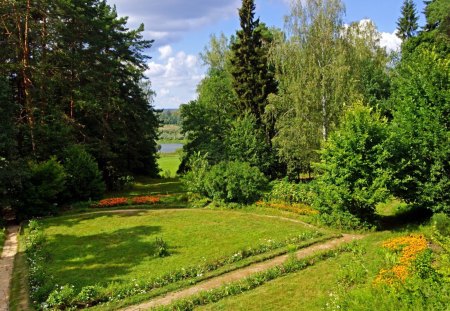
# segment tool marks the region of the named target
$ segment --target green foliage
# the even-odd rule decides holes
[[[272,40],[271,35],[264,24],[260,24],[259,19],[254,19],[255,4],[253,0],[243,0],[239,13],[241,29],[237,32],[237,36],[231,47],[232,54],[231,61],[231,73],[233,77],[233,88],[237,95],[237,108],[240,113],[250,113],[255,117],[257,126],[263,128],[271,139],[273,136],[272,130],[273,124],[263,124],[263,117],[266,108],[268,95],[277,91],[277,85],[274,76],[268,65],[268,46]]]
[[[30,296],[35,303],[39,303],[45,301],[53,288],[53,285],[45,267],[45,262],[48,254],[45,252],[44,247],[46,240],[42,230],[42,225],[38,222],[33,220],[28,223],[28,232],[25,243],[26,245],[26,252],[29,271],[29,280]]]
[[[168,249],[168,244],[160,237],[156,237],[155,242],[156,254],[154,254],[158,257],[166,257],[170,255],[170,253]]]
[[[300,203],[313,204],[315,195],[315,187],[314,182],[304,183],[298,183],[298,184],[290,182],[284,179],[285,180],[276,180],[270,183],[271,191],[265,195],[265,200],[270,201],[291,203]]]
[[[402,14],[397,23],[397,32],[396,34],[400,39],[405,40],[412,37],[416,34],[418,27],[418,20],[417,11],[413,0],[404,0],[401,10],[402,10],[401,14]]]
[[[450,238],[450,218],[447,214],[441,213],[437,213],[433,215],[432,219],[432,223],[434,228],[441,236],[445,237]]]
[[[29,162],[28,166],[29,174],[23,178],[23,187],[21,195],[21,206],[18,211],[19,216],[24,217],[42,216],[51,214],[55,212],[57,207],[60,202],[61,196],[66,189],[66,174],[62,165],[54,157],[46,161],[38,163],[34,162]]]
[[[257,127],[256,118],[252,115],[246,114],[231,122],[231,128],[225,139],[226,150],[227,154],[227,159],[231,161],[243,162],[247,162],[251,165],[259,168],[260,171],[268,175],[273,167],[275,159],[270,148],[266,143],[263,131]]]
[[[448,116],[450,112],[450,59],[448,55],[444,58],[432,50],[427,50],[422,47],[403,59],[398,69],[398,73],[393,80],[394,91],[391,100],[394,108],[391,134],[387,148],[392,152],[388,162],[394,175],[391,187],[395,196],[403,199],[407,202],[416,204],[421,207],[430,209],[435,212],[450,212],[450,125]]]
[[[183,176],[182,181],[185,186],[189,192],[198,193],[202,195],[206,195],[205,182],[206,177],[210,169],[210,166],[206,158],[206,156],[202,156],[200,153],[196,153],[190,160],[188,168],[190,170]]]
[[[102,179],[101,173],[95,160],[89,153],[85,151],[83,147],[78,145],[74,145],[66,149],[63,162],[64,168],[67,175],[66,182],[67,198],[73,200],[78,200],[99,199],[105,191],[105,185]]]
[[[63,310],[70,306],[75,297],[75,291],[74,286],[68,285],[65,285],[58,287],[51,292],[48,297],[46,301],[43,305],[44,305],[44,310]]]
[[[340,0],[300,1],[292,1],[291,12],[286,19],[286,36],[281,36],[271,50],[272,59],[276,69],[276,77],[279,82],[279,94],[270,99],[275,109],[277,134],[274,139],[274,143],[282,160],[287,164],[288,175],[291,179],[298,180],[300,173],[311,173],[311,164],[319,160],[317,151],[320,150],[322,142],[327,140],[330,134],[338,125],[346,104],[353,102],[359,95],[356,89],[361,89],[355,81],[364,81],[353,67],[358,63],[363,63],[366,58],[373,58],[372,53],[366,53],[373,50],[372,41],[367,38],[359,39],[359,50],[353,46],[352,38],[357,38],[357,33],[351,37],[347,35],[343,24],[344,6]],[[356,55],[364,55],[361,60],[356,60]],[[357,28],[353,24],[352,29]]]
[[[160,121],[163,125],[180,125],[181,123],[181,118],[180,113],[178,109],[163,109],[158,115],[158,117]]]
[[[385,148],[385,142],[388,136],[388,130],[386,122],[368,108],[358,104],[347,112],[340,128],[331,137],[321,154],[321,162],[318,166],[322,173],[317,182],[317,193],[315,205],[323,214],[337,215],[341,213],[347,218],[352,215],[360,219],[364,222],[373,220],[376,204],[382,202],[390,195],[387,186],[389,174],[385,167],[385,163],[387,155]]]
[[[247,203],[251,203],[260,198],[264,190],[267,186],[267,180],[257,167],[253,167],[247,162],[232,162],[222,162],[211,167],[204,180],[204,190],[207,197],[216,200],[222,200],[226,202]]]
[[[44,161],[54,156],[61,157],[65,149],[81,142],[95,159],[104,175],[108,186],[114,185],[114,178],[132,173],[156,176],[156,130],[159,124],[151,103],[153,94],[144,76],[148,58],[143,52],[152,46],[152,41],[143,40],[143,26],[131,31],[126,27],[127,19],[118,17],[116,10],[102,0],[76,1],[40,1],[36,2],[0,1],[0,23],[4,26],[0,36],[1,43],[0,62],[8,65],[0,66],[0,156],[10,161]],[[109,174],[111,166],[119,174]]]

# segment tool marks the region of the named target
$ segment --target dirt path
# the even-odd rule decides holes
[[[17,226],[11,226],[7,228],[7,235],[4,247],[1,255],[0,262],[0,311],[9,311],[9,297],[10,287],[13,269],[14,259],[17,252],[18,246],[18,241],[17,239],[19,227]]]
[[[232,282],[240,280],[256,273],[261,272],[282,264],[286,261],[289,255],[282,255],[269,260],[227,273],[198,284],[180,291],[170,293],[166,295],[141,304],[132,306],[122,309],[122,311],[130,311],[147,310],[154,307],[170,304],[176,300],[189,297],[202,291],[210,290]],[[300,250],[296,254],[297,258],[301,259],[312,255],[318,252],[333,249],[342,244],[360,239],[364,236],[358,235],[343,235],[343,237],[331,240],[324,243],[310,246]]]

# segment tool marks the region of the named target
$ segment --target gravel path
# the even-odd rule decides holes
[[[17,254],[18,245],[18,241],[17,239],[19,227],[17,226],[11,226],[7,228],[7,235],[2,253],[0,259],[0,311],[9,311],[9,296],[12,274],[14,262],[15,255]]]
[[[289,255],[282,255],[260,263],[255,264],[219,276],[185,289],[175,292],[169,293],[165,296],[159,297],[147,302],[122,309],[122,311],[130,311],[147,310],[151,308],[164,305],[168,305],[176,300],[186,298],[202,291],[205,291],[217,288],[223,285],[240,280],[256,273],[261,272],[282,264],[286,261]],[[330,240],[321,244],[318,244],[307,247],[296,252],[297,258],[301,259],[312,255],[318,252],[333,249],[344,243],[346,243],[360,239],[364,236],[358,235],[343,235],[343,237]]]

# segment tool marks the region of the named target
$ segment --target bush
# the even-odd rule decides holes
[[[444,237],[450,237],[450,217],[447,215],[443,213],[439,213],[432,216],[432,222],[435,230],[441,235]]]
[[[267,186],[268,181],[258,168],[250,166],[250,164],[245,162],[222,162],[212,167],[206,175],[204,181],[204,190],[209,198],[216,200],[221,200],[225,202],[246,203],[250,203],[255,201],[260,198],[264,190]]]
[[[314,201],[315,194],[314,185],[312,182],[306,183],[292,183],[284,179],[285,180],[276,180],[270,183],[271,191],[264,197],[269,201],[284,202],[292,204],[293,203],[305,203],[311,205]]]
[[[208,165],[207,155],[203,155],[200,153],[195,153],[190,159],[188,164],[189,172],[185,174],[182,180],[184,185],[188,191],[194,193],[198,193],[206,197],[207,193],[205,187],[205,179],[210,167],[209,163]]]
[[[323,213],[336,215],[340,213],[353,215],[365,222],[371,222],[374,218],[376,204],[385,201],[389,195],[387,185],[390,175],[385,166],[387,153],[384,147],[388,134],[386,121],[380,118],[378,114],[374,113],[367,107],[357,104],[346,114],[339,130],[332,134],[325,148],[321,153],[321,163],[316,166],[322,172],[317,181],[317,194],[314,206]]]
[[[66,195],[68,199],[76,200],[99,199],[105,191],[105,185],[103,181],[102,176],[95,159],[79,145],[74,145],[67,149],[65,152],[63,163],[67,176],[66,184],[67,188]]]
[[[23,177],[22,205],[18,212],[20,216],[27,218],[35,216],[42,216],[54,213],[61,200],[61,195],[66,189],[66,174],[62,165],[54,157],[48,160],[40,163],[30,162],[28,175]]]

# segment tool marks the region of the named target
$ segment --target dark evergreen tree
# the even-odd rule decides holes
[[[413,0],[404,0],[401,10],[402,10],[402,14],[397,23],[397,35],[400,39],[405,40],[412,37],[416,35],[418,27],[418,20],[417,11]]]
[[[250,113],[255,117],[258,126],[264,129],[268,143],[274,134],[272,122],[265,122],[264,116],[268,95],[277,91],[277,85],[274,77],[274,73],[269,68],[267,59],[268,51],[268,43],[272,40],[271,33],[263,23],[260,24],[259,20],[254,18],[255,5],[253,0],[243,0],[242,5],[239,11],[241,29],[237,33],[237,37],[231,48],[232,52],[231,63],[231,71],[233,78],[233,86],[238,98],[237,103],[237,107],[241,114]]]

